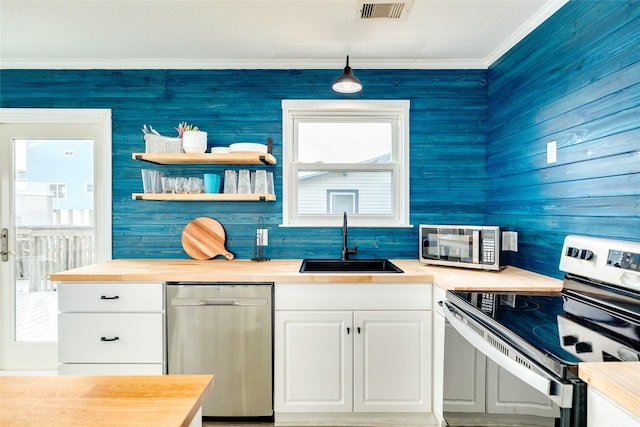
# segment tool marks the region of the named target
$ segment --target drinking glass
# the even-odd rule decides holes
[[[142,169],[142,173],[143,187],[144,193],[161,193],[161,174],[157,170],[147,169]]]
[[[268,173],[267,171],[267,194],[271,195],[275,195],[274,182],[274,177],[273,172],[269,171]]]
[[[221,179],[220,175],[216,174],[204,174],[204,178],[205,192],[208,193],[219,193],[220,189],[220,185]]]
[[[175,178],[173,177],[164,176],[161,178],[162,184],[162,191],[165,193],[174,193],[175,189]]]
[[[238,177],[237,192],[240,194],[250,194],[251,192],[250,171],[245,169],[238,172]]]
[[[183,177],[176,177],[175,184],[175,191],[176,193],[183,194],[187,192],[187,178]]]
[[[237,172],[234,170],[225,170],[224,187],[224,193],[233,194],[237,193]]]
[[[265,170],[257,170],[255,173],[255,188],[254,193],[259,194],[267,194],[267,175]]]
[[[196,194],[202,192],[204,185],[203,179],[198,177],[190,177],[189,176],[187,186],[189,194],[190,193]]]

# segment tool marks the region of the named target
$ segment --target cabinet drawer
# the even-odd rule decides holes
[[[164,364],[101,364],[71,363],[59,364],[58,371],[58,375],[164,375]]]
[[[59,287],[59,312],[163,312],[163,283],[76,283],[62,282]]]
[[[359,284],[338,283],[326,284],[302,284],[276,283],[275,290],[275,310],[413,310],[431,310],[432,290],[432,284]]]
[[[59,318],[59,363],[163,363],[163,313],[124,313],[120,314],[60,313]]]

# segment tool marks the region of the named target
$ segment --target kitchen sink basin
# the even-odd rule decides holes
[[[404,273],[401,269],[387,259],[351,259],[347,260],[331,259],[304,259],[301,265],[300,273]]]

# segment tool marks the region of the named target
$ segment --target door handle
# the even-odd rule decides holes
[[[8,229],[6,228],[2,228],[0,232],[0,259],[3,263],[8,261],[8,255],[10,254],[15,255],[15,252],[13,251],[8,250]]]

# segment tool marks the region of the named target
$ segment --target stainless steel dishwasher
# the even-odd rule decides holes
[[[264,284],[169,282],[166,287],[167,315],[167,348],[168,374],[214,374],[214,387],[203,406],[203,416],[214,417],[273,417],[272,330],[272,306],[273,284],[269,283]]]

